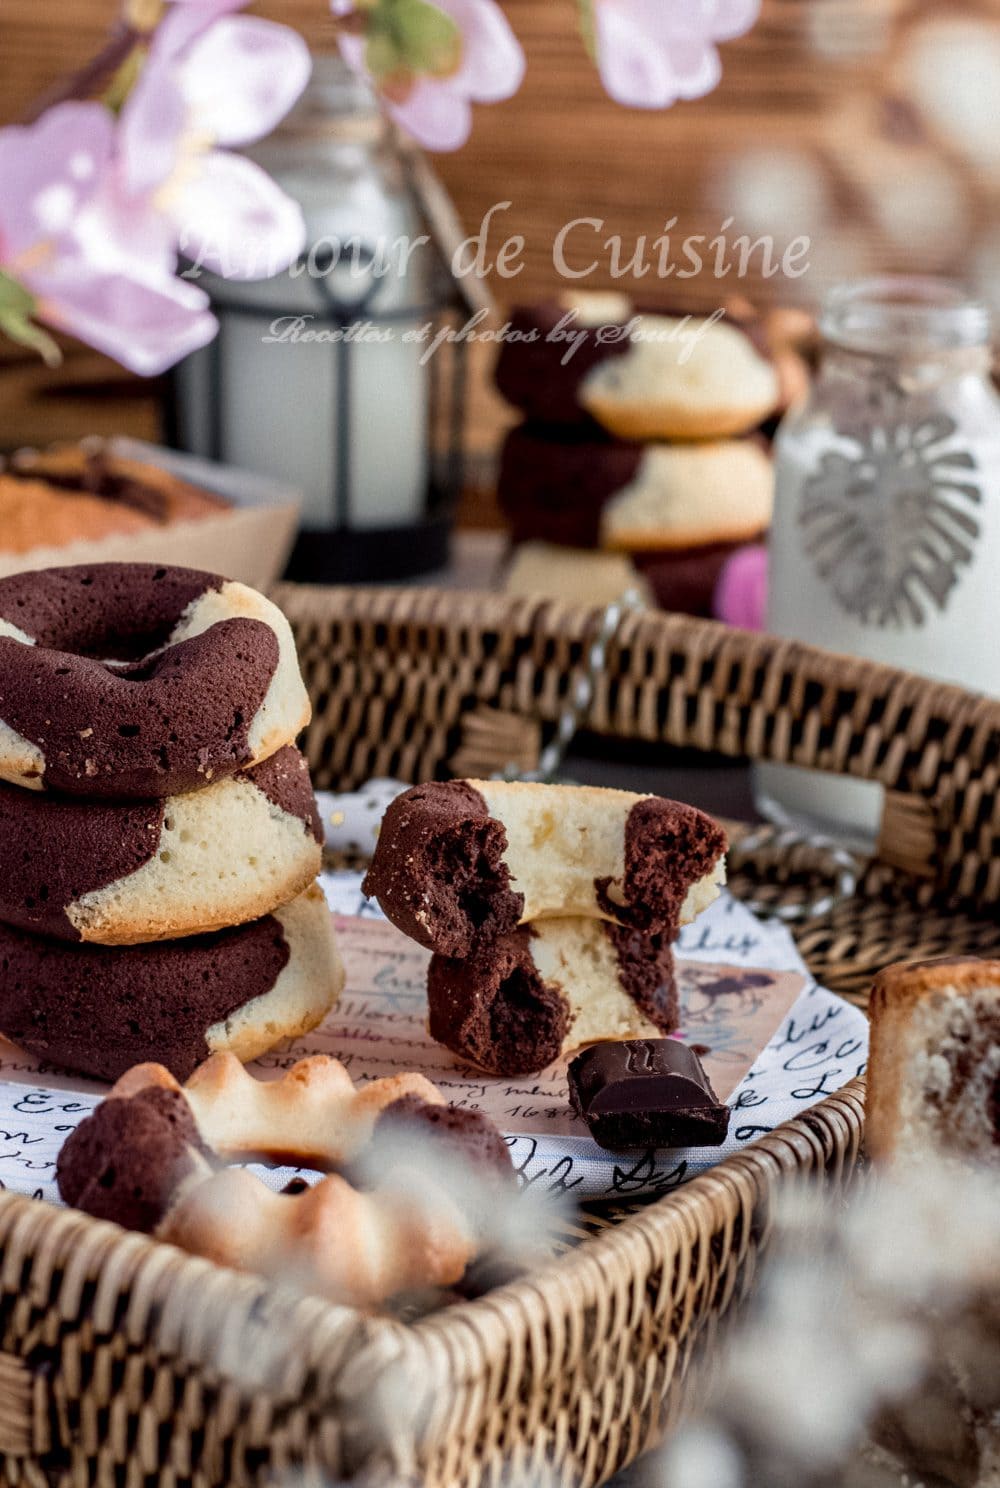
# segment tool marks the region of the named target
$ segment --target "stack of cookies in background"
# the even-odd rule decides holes
[[[778,321],[759,322],[750,308],[734,302],[724,318],[634,315],[627,300],[617,295],[580,295],[514,311],[496,366],[499,391],[526,417],[507,437],[501,455],[497,494],[517,548],[507,582],[513,592],[550,592],[593,602],[612,600],[628,585],[664,608],[709,616],[719,574],[734,551],[765,536],[773,507],[773,470],[765,430],[805,385],[805,365],[782,340]]]
[[[182,1080],[210,1053],[228,1049],[244,1061],[319,1024],[340,993],[344,977],[325,898],[315,881],[321,862],[321,829],[306,763],[293,742],[310,715],[290,629],[277,607],[246,586],[189,570],[134,564],[109,564],[14,575],[0,584],[0,1032],[53,1065],[110,1081],[137,1062],[158,1061]]]
[[[500,1076],[534,1073],[585,1044],[607,1040],[654,1037],[675,1032],[680,1018],[672,951],[680,929],[714,900],[724,879],[725,833],[709,816],[683,803],[611,789],[492,781],[455,781],[414,786],[388,806],[364,887],[398,928],[433,953],[428,970],[429,1032],[463,1061]]]

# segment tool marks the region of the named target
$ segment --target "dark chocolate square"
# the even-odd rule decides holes
[[[596,1143],[611,1150],[658,1147],[718,1146],[724,1141],[728,1128],[730,1109],[718,1100],[698,1057],[690,1047],[674,1038],[606,1042],[589,1046],[573,1059],[568,1069],[571,1107],[586,1123]]]

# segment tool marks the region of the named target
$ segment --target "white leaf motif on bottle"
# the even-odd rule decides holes
[[[820,578],[829,586],[839,606],[867,626],[902,628],[923,626],[934,611],[943,612],[974,555],[980,527],[976,512],[983,499],[974,454],[952,442],[958,426],[950,417],[940,416],[915,424],[900,422],[837,432],[854,450],[826,450],[814,474],[803,484],[798,515],[805,550]]]

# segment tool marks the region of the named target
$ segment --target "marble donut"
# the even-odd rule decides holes
[[[117,563],[16,574],[0,580],[0,779],[34,790],[52,790],[93,799],[158,799],[197,790],[261,761],[293,741],[310,717],[289,622],[269,600],[246,586],[199,570]]]
[[[600,546],[628,552],[665,552],[697,549],[719,544],[740,544],[758,537],[770,526],[773,512],[774,472],[771,460],[757,437],[686,444],[646,446],[633,479],[612,495],[603,508],[600,520]]]
[[[666,940],[604,921],[568,918],[539,921],[510,931],[464,960],[433,956],[428,971],[429,1032],[433,1038],[461,1058],[493,1074],[509,1076],[537,1073],[560,1057],[587,1044],[610,1039],[658,1037],[677,1030],[679,1011],[671,946]]]
[[[252,770],[220,781],[204,790],[155,802],[87,802],[0,785],[0,921],[46,937],[121,946],[202,934],[259,919],[306,889],[320,871],[322,830],[304,757],[288,745]]]
[[[627,443],[594,432],[583,435],[526,424],[509,431],[502,450],[497,495],[517,548],[512,567],[517,593],[530,581],[535,592],[571,597],[563,592],[575,564],[581,571],[581,583],[601,583],[600,559],[583,560],[577,553],[525,551],[525,545],[543,543],[578,549],[600,548],[624,555],[644,575],[657,603],[667,609],[709,617],[717,579],[727,559],[745,543],[760,539],[770,525],[773,506],[773,465],[759,437],[669,445]],[[604,602],[597,592],[582,595],[581,602]],[[641,588],[641,581],[633,574],[631,587]],[[534,578],[534,561],[539,563],[539,578]]]
[[[338,999],[345,981],[332,921],[322,890],[316,885],[288,904],[254,923],[210,935],[134,947],[70,946],[0,926],[0,1033],[47,1063],[110,1082],[138,1063],[157,1061],[182,1081],[213,1052],[229,1051],[246,1063],[286,1038],[298,1036],[318,1025]]]
[[[680,928],[716,898],[724,876],[725,833],[708,815],[687,805],[657,797],[604,788],[474,780],[430,783],[406,790],[387,808],[363,890],[377,899],[388,918],[413,940],[436,953],[459,958],[519,925],[553,917],[601,918],[674,940]]]

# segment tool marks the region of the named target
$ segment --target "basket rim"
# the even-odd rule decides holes
[[[301,604],[317,604],[317,608],[383,624],[460,626],[464,624],[483,626],[519,620],[530,633],[542,619],[564,623],[568,636],[587,637],[607,614],[607,607],[579,604],[538,596],[515,596],[471,589],[442,589],[431,586],[319,585],[282,580],[267,592],[282,609],[291,608],[297,620],[303,613]],[[764,631],[750,631],[719,620],[659,610],[625,610],[621,630],[623,640],[632,638],[649,626],[668,636],[737,641],[773,658],[781,655],[793,666],[808,661],[835,664],[851,681],[900,685],[933,695],[943,703],[970,704],[1000,725],[1000,700],[989,694],[886,663]],[[370,610],[384,605],[383,620],[375,622]]]
[[[645,1202],[642,1209],[525,1275],[488,1292],[483,1297],[454,1303],[405,1327],[418,1338],[429,1338],[455,1322],[472,1321],[484,1303],[515,1307],[556,1274],[565,1285],[595,1265],[620,1254],[623,1236],[649,1241],[662,1238],[676,1216],[717,1200],[719,1188],[735,1177],[767,1180],[799,1170],[806,1146],[814,1146],[819,1139],[816,1129],[839,1121],[854,1128],[859,1144],[863,1134],[865,1077],[861,1074],[796,1116],[663,1195]]]
[[[487,1312],[516,1314],[530,1307],[539,1290],[556,1282],[562,1287],[600,1272],[603,1262],[649,1246],[667,1244],[674,1222],[715,1203],[732,1182],[766,1188],[770,1180],[796,1173],[808,1157],[826,1156],[843,1165],[860,1142],[864,1124],[864,1076],[859,1076],[802,1113],[595,1236],[589,1238],[531,1272],[473,1299],[455,1302],[413,1323],[376,1315],[318,1297],[293,1294],[262,1276],[232,1270],[111,1222],[12,1191],[0,1192],[0,1269],[10,1248],[12,1231],[28,1231],[21,1237],[24,1247],[46,1272],[73,1273],[77,1287],[97,1278],[99,1291],[110,1259],[118,1262],[129,1291],[140,1274],[145,1289],[169,1285],[172,1306],[155,1315],[154,1334],[163,1326],[169,1337],[144,1336],[142,1341],[203,1365],[205,1361],[197,1346],[204,1330],[174,1336],[176,1321],[166,1318],[189,1291],[203,1301],[208,1278],[221,1298],[251,1308],[261,1298],[281,1297],[326,1323],[320,1333],[364,1335],[367,1345],[407,1341],[407,1353],[416,1347],[433,1354],[443,1330],[475,1325]],[[108,1304],[108,1298],[96,1296],[95,1307]]]

